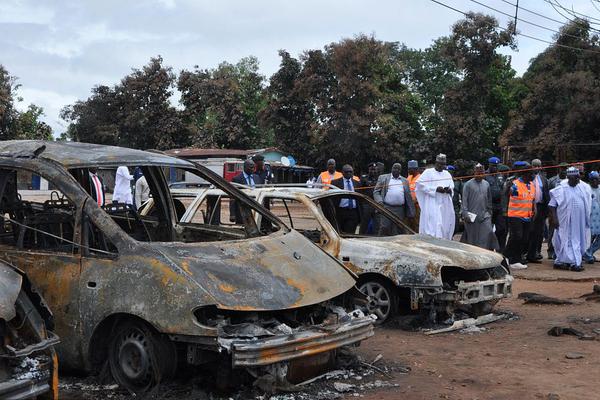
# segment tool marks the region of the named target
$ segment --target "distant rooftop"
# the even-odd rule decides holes
[[[252,155],[265,153],[268,152],[278,152],[284,154],[286,153],[275,147],[267,147],[269,148],[257,149],[231,149],[209,148],[192,148],[172,149],[164,152],[167,154],[173,156],[185,158],[225,158],[229,157],[236,158],[245,158]]]

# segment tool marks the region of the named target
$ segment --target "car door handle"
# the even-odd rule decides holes
[[[346,256],[343,256],[342,259],[342,261],[346,262],[347,261],[349,262],[350,261],[350,257]]]

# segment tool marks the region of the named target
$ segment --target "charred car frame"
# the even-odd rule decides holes
[[[384,322],[401,307],[406,310],[421,311],[431,320],[452,316],[458,308],[475,315],[487,313],[497,301],[511,295],[513,278],[508,271],[505,260],[501,254],[458,242],[439,239],[424,235],[417,235],[392,213],[366,196],[359,193],[344,191],[334,187],[326,188],[277,186],[243,190],[269,209],[281,219],[340,261],[359,276],[357,287],[370,297],[367,311],[378,316],[380,322]],[[365,206],[373,209],[378,218],[386,218],[403,234],[395,235],[356,233],[350,234],[341,232],[335,206],[344,198],[351,199],[360,204],[358,210],[364,210]],[[194,197],[181,221],[191,221],[209,212],[206,204],[215,203],[219,197],[227,197],[218,189],[173,189],[174,198]],[[256,222],[261,225],[262,216],[255,214]]]
[[[58,399],[58,381],[57,358],[53,346],[59,342],[58,337],[49,330],[53,323],[53,317],[40,295],[33,289],[27,278],[22,272],[11,266],[0,262],[0,398],[13,400],[35,398]]]
[[[241,192],[207,169],[190,162],[160,154],[115,147],[71,142],[8,141],[0,143],[0,173],[1,211],[0,259],[26,272],[47,301],[55,316],[56,333],[62,338],[57,350],[61,364],[66,369],[92,371],[106,365],[119,383],[134,392],[143,392],[175,373],[179,364],[196,365],[222,361],[231,368],[244,368],[257,375],[274,365],[292,369],[294,362],[332,352],[344,345],[357,344],[373,334],[372,319],[359,313],[346,313],[339,305],[349,298],[363,296],[354,289],[355,276],[337,261]],[[165,175],[167,169],[178,169],[196,174],[222,190],[235,201],[240,219],[235,225],[216,225],[181,221],[178,216],[181,204],[172,200]],[[132,206],[108,201],[104,205],[92,196],[91,172],[115,169],[119,166],[139,167],[147,180],[154,206],[152,215],[139,215]],[[50,182],[49,197],[21,190],[21,177],[33,172]],[[253,218],[258,214],[274,228],[265,233]]]

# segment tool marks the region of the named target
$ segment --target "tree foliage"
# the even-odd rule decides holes
[[[222,63],[215,69],[200,69],[196,67],[194,71],[182,71],[178,81],[178,88],[181,93],[181,102],[185,108],[184,118],[192,133],[191,138],[192,144],[201,147],[253,148],[272,144],[272,139],[268,133],[260,130],[258,124],[258,116],[260,112],[266,105],[266,100],[263,88],[265,78],[258,71],[258,61],[254,56],[241,59],[237,64]]]
[[[14,106],[16,102],[23,101],[15,95],[20,86],[17,82],[17,78],[10,75],[4,67],[0,64],[0,140],[25,139],[43,139],[48,140],[52,139],[52,131],[51,127],[39,119],[44,115],[42,108],[30,103],[27,110],[23,112],[18,111]]]
[[[406,158],[411,143],[418,137],[420,130],[418,120],[421,104],[402,81],[402,73],[398,58],[399,44],[380,41],[371,36],[361,35],[353,39],[347,39],[326,46],[324,50],[313,50],[305,52],[298,61],[285,52],[280,52],[282,59],[281,67],[271,80],[269,103],[263,119],[286,149],[301,149],[300,153],[296,152],[302,161],[321,163],[334,156],[339,162],[347,162],[361,166],[374,159],[389,161]]]
[[[516,48],[512,23],[506,29],[500,28],[495,18],[481,14],[469,13],[465,19],[459,21],[453,26],[451,35],[441,48],[442,55],[455,66],[460,77],[459,81],[449,86],[445,93],[439,112],[440,119],[438,125],[433,127],[434,135],[431,142],[430,153],[444,152],[457,164],[464,166],[483,160],[498,151],[498,137],[508,124],[509,112],[516,106],[514,98],[516,91],[515,71],[511,68],[509,58],[498,53],[499,49],[505,47]]]
[[[562,28],[556,39],[556,44],[549,47],[532,61],[522,80],[528,91],[520,103],[511,114],[511,121],[501,138],[501,145],[528,145],[528,154],[534,154],[549,158],[555,156],[559,145],[567,143],[597,143],[600,136],[600,45],[598,35],[592,34],[589,23],[583,20],[576,20]],[[585,51],[562,47],[560,45],[590,50]],[[566,155],[573,157],[572,153]]]
[[[113,87],[99,86],[92,89],[92,94],[88,99],[63,108],[60,116],[70,123],[67,136],[73,140],[123,146],[142,149],[166,149],[188,145],[188,132],[183,124],[178,111],[170,103],[176,78],[171,68],[162,65],[163,61],[160,56],[152,59],[141,70],[135,69],[118,84]]]

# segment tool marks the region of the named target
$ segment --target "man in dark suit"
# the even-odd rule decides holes
[[[374,200],[396,215],[402,220],[409,218],[413,218],[416,214],[415,204],[412,199],[409,183],[407,179],[401,176],[401,163],[394,163],[390,174],[384,174],[379,176],[378,181],[373,193]],[[392,226],[391,221],[386,218],[382,218],[379,225],[380,233],[384,235],[396,235],[400,233],[395,225]]]
[[[240,174],[236,175],[232,180],[232,182],[244,185],[253,188],[257,185],[263,184],[261,177],[255,173],[255,164],[252,159],[248,159],[244,161],[243,170]],[[232,198],[230,201],[230,221],[239,224],[243,224],[243,219],[241,215],[240,208]]]
[[[542,162],[538,159],[534,159],[531,166],[535,169],[532,181],[536,189],[535,198],[535,213],[530,226],[530,238],[529,247],[527,255],[527,261],[531,263],[541,263],[542,256],[541,251],[546,218],[548,217],[548,204],[550,200],[549,187],[549,183],[542,169]]]
[[[342,198],[338,204],[336,210],[337,219],[340,230],[344,233],[355,234],[357,226],[360,222],[360,216],[358,207],[361,206],[355,198]],[[354,192],[361,187],[360,179],[354,175],[353,167],[347,163],[342,169],[342,177],[331,181],[331,185],[335,186],[343,190]]]

